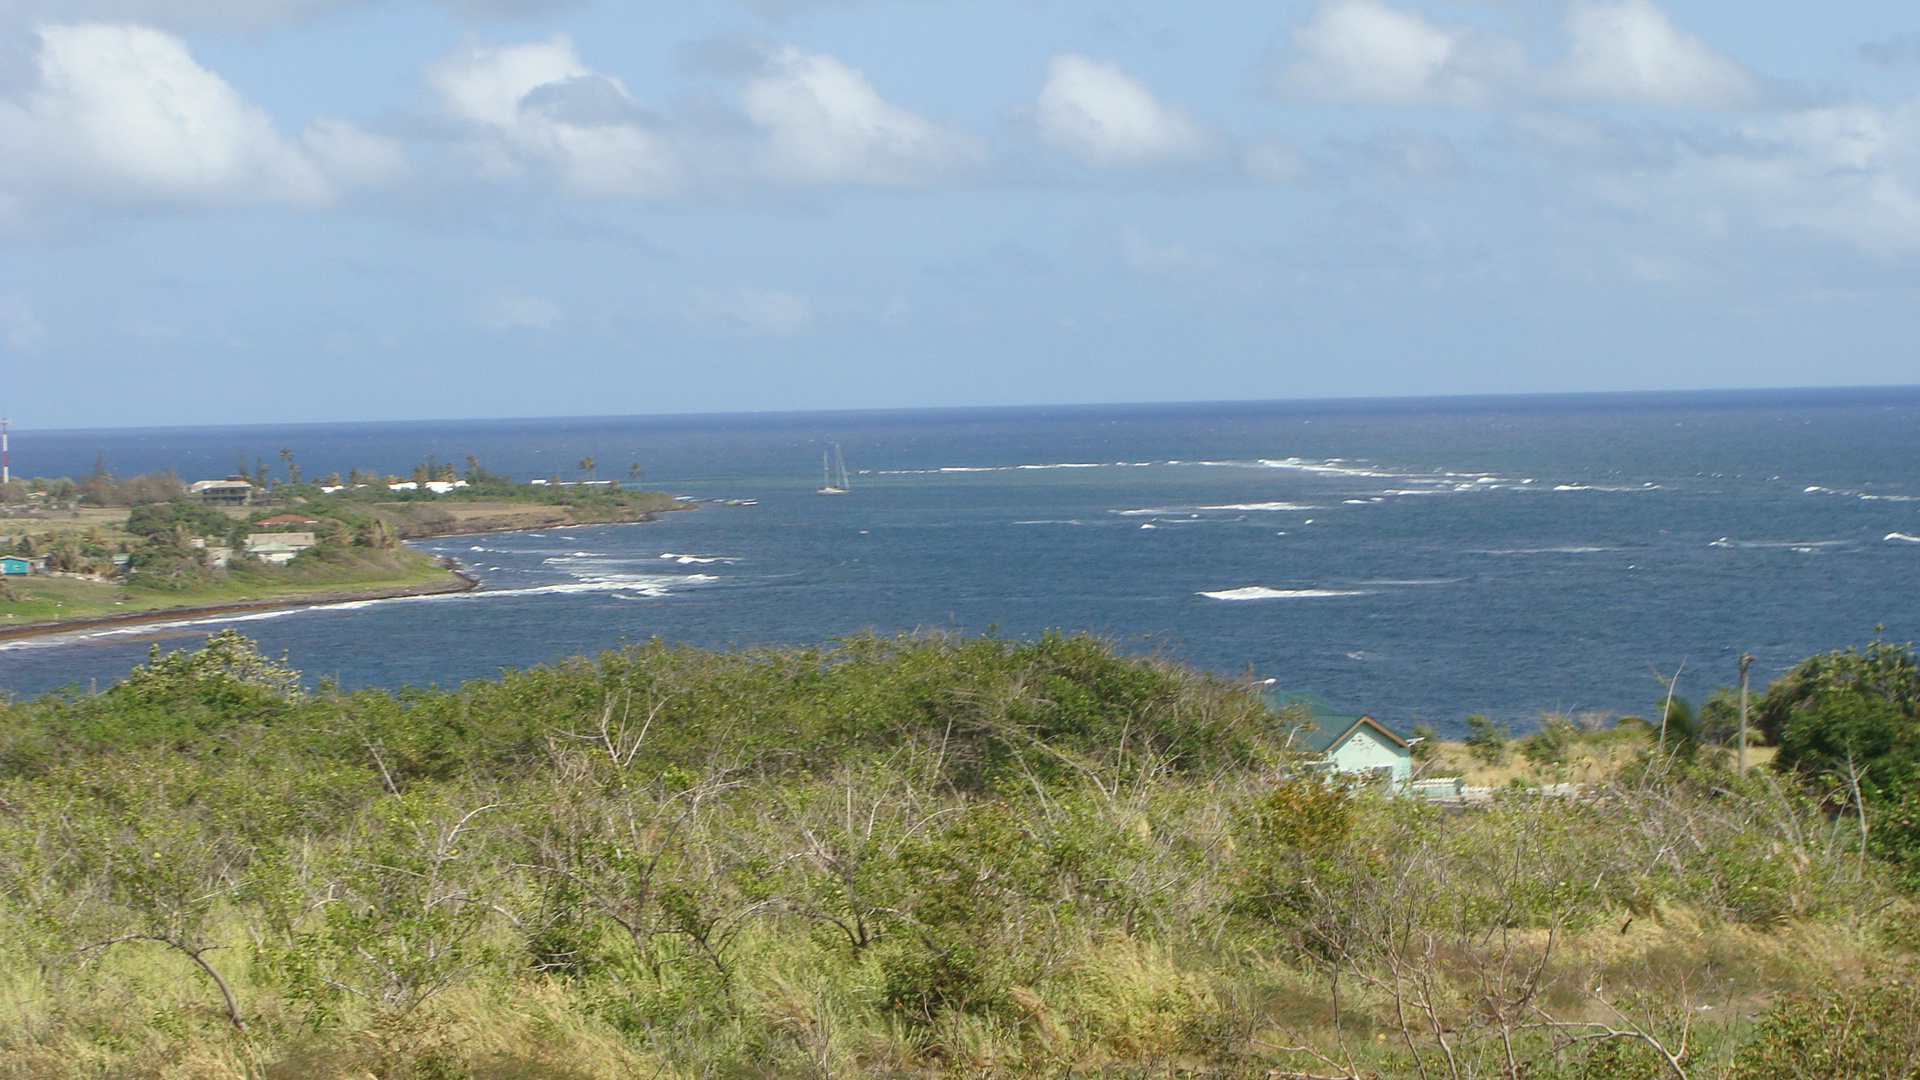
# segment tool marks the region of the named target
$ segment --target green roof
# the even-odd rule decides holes
[[[1372,719],[1359,712],[1337,706],[1313,691],[1292,691],[1272,690],[1262,695],[1269,709],[1275,712],[1302,708],[1311,718],[1313,726],[1299,732],[1297,738],[1301,747],[1316,753],[1327,753],[1339,739],[1349,734],[1364,719]],[[1383,730],[1391,731],[1374,721]]]

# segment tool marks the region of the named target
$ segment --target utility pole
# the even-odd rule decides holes
[[[1738,771],[1743,778],[1746,774],[1748,763],[1747,751],[1749,706],[1749,670],[1754,660],[1752,655],[1742,652],[1739,662],[1740,682],[1740,723],[1738,740]]]

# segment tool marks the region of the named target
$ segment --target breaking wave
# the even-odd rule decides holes
[[[1263,586],[1249,586],[1239,588],[1214,591],[1200,591],[1197,595],[1224,601],[1242,601],[1292,599],[1313,599],[1347,597],[1369,595],[1370,590],[1292,589],[1275,589]]]

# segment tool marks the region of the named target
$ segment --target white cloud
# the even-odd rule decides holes
[[[562,319],[563,312],[553,301],[537,295],[511,290],[504,290],[484,297],[474,305],[473,312],[476,321],[483,326],[496,329],[550,329]]]
[[[594,72],[580,61],[568,36],[557,33],[545,41],[503,46],[470,43],[427,67],[426,79],[445,113],[466,128],[461,144],[483,178],[504,178],[531,169],[552,173],[567,192],[584,197],[659,195],[677,189],[681,179],[680,157],[648,113],[617,79]]]
[[[936,183],[963,176],[990,158],[979,138],[941,126],[884,99],[862,73],[833,57],[786,46],[770,53],[740,91],[741,116],[670,123],[632,96],[620,80],[585,66],[564,34],[543,41],[505,46],[470,44],[428,66],[426,77],[443,113],[462,127],[458,144],[481,177],[499,179],[533,171],[551,173],[568,193],[584,197],[622,196],[659,197],[704,188],[774,185],[846,184],[895,186]]]
[[[385,187],[405,178],[411,167],[401,143],[393,138],[371,134],[348,121],[329,118],[316,118],[301,131],[300,144],[308,156],[326,177],[341,189]]]
[[[1754,79],[1740,65],[1701,40],[1676,28],[1663,10],[1649,0],[1574,3],[1565,20],[1571,48],[1563,64],[1543,74],[1547,90],[1569,100],[1607,101],[1666,108],[1733,108],[1757,103],[1763,96]]]
[[[785,46],[768,56],[765,68],[742,88],[740,100],[743,113],[767,135],[763,166],[772,178],[800,183],[848,183],[890,186],[935,183],[960,177],[984,164],[989,156],[980,141],[969,133],[940,126],[920,115],[883,99],[865,75],[834,57]]]
[[[1718,109],[1757,104],[1764,96],[1755,78],[1735,61],[1676,27],[1662,8],[1648,0],[1579,0],[1568,8],[1563,23],[1568,52],[1558,63],[1536,64],[1512,35],[1464,26],[1442,26],[1418,12],[1392,8],[1375,0],[1327,0],[1292,35],[1298,58],[1275,76],[1278,86],[1286,93],[1362,105],[1473,108],[1542,101],[1604,102],[1665,108]]]
[[[1122,71],[1116,64],[1069,53],[1055,56],[1050,63],[1048,76],[1032,108],[1032,120],[1041,141],[1096,169],[1116,169],[1184,163],[1206,156],[1212,147],[1210,138],[1185,111],[1161,102],[1144,82]]]
[[[1358,104],[1388,106],[1479,106],[1491,103],[1525,65],[1525,57],[1516,42],[1462,28],[1439,26],[1418,13],[1395,10],[1372,0],[1330,0],[1317,9],[1309,21],[1291,34],[1301,59],[1280,74],[1282,88],[1316,97]]]
[[[116,208],[184,208],[236,205],[318,206],[332,201],[345,186],[388,181],[406,168],[397,144],[360,131],[345,121],[317,120],[299,143],[282,136],[267,112],[245,101],[231,85],[195,62],[180,39],[150,28],[100,23],[41,27],[33,84],[14,97],[0,100],[0,188],[21,202],[73,203]]]
[[[1886,110],[1863,104],[1804,110],[1744,126],[1740,138],[1686,150],[1671,170],[1611,176],[1601,182],[1620,204],[1663,218],[1684,217],[1726,228],[1745,224],[1838,240],[1881,258],[1920,252],[1920,99]]]

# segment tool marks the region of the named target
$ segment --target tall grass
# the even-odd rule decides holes
[[[1767,778],[1651,766],[1569,801],[1520,791],[1466,815],[1289,777],[1284,728],[1246,688],[1167,664],[1122,658],[1090,638],[860,638],[822,649],[715,653],[651,644],[442,691],[293,694],[270,663],[164,664],[99,695],[7,704],[0,717],[0,1077],[493,1078],[1149,1075],[1482,1076],[1762,1076],[1807,1041],[1807,1016],[1869,969],[1905,963],[1914,914],[1812,800]]]

